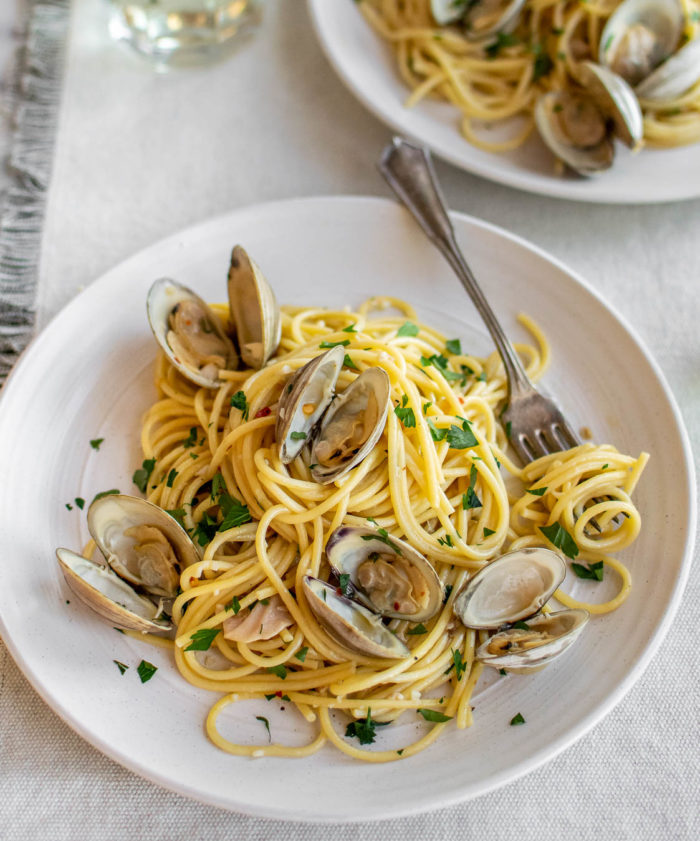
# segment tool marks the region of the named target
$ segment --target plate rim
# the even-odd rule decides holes
[[[471,162],[456,154],[439,139],[426,139],[414,133],[404,122],[381,108],[365,91],[340,61],[333,50],[323,23],[323,9],[329,9],[334,0],[307,0],[307,8],[316,37],[328,62],[347,90],[376,118],[395,132],[399,132],[429,147],[432,152],[456,167],[478,177],[521,191],[558,199],[594,204],[633,205],[652,206],[696,199],[700,196],[700,185],[691,187],[691,181],[683,181],[670,195],[647,196],[641,197],[618,194],[599,186],[600,194],[592,195],[582,191],[572,194],[566,187],[570,184],[578,184],[578,181],[569,182],[537,173],[504,172],[496,164]],[[591,179],[583,179],[581,183],[590,183]],[[597,184],[604,183],[596,179]],[[493,158],[498,159],[496,152]]]
[[[382,815],[369,817],[356,815],[336,816],[318,815],[301,810],[293,814],[274,804],[267,804],[264,810],[200,791],[180,780],[175,781],[142,765],[141,761],[109,744],[71,715],[71,711],[53,698],[50,691],[25,660],[20,646],[13,638],[5,624],[0,604],[0,634],[12,657],[32,687],[54,712],[75,732],[106,756],[140,776],[162,787],[202,803],[246,815],[271,819],[324,824],[371,822],[422,814],[460,804],[489,793],[539,768],[584,736],[616,706],[642,676],[665,637],[677,613],[692,565],[697,525],[697,510],[695,468],[689,436],[678,405],[662,371],[636,331],[612,305],[581,276],[560,260],[533,243],[494,224],[460,212],[451,212],[453,219],[470,227],[489,232],[516,244],[546,261],[563,272],[608,311],[632,340],[651,368],[665,396],[674,418],[685,460],[689,520],[679,572],[665,610],[642,655],[605,699],[566,734],[512,766],[473,786],[468,793],[444,793],[436,806],[408,804],[398,807],[385,804]],[[337,196],[304,197],[257,203],[211,217],[160,239],[143,248],[111,268],[80,292],[47,323],[21,355],[0,393],[0,423],[8,410],[17,382],[22,383],[22,373],[60,323],[90,295],[99,293],[100,286],[110,283],[111,276],[133,261],[137,262],[150,250],[177,243],[185,234],[189,236],[225,220],[232,222],[236,217],[298,206],[347,205],[402,208],[393,200],[371,196]]]

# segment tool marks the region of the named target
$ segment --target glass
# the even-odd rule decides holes
[[[254,30],[260,22],[261,12],[258,0],[111,0],[110,32],[116,39],[128,42],[137,50],[161,65],[201,63],[222,57],[240,38]]]

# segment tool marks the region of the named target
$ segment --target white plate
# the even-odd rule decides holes
[[[534,134],[523,147],[506,154],[489,153],[470,145],[459,132],[459,112],[451,104],[427,100],[410,110],[403,106],[409,92],[397,73],[393,52],[368,25],[354,3],[349,0],[307,0],[318,37],[330,62],[344,83],[369,110],[395,130],[415,138],[458,167],[491,180],[531,192],[581,201],[620,203],[656,203],[700,197],[700,149],[698,145],[669,150],[649,149],[635,156],[618,143],[615,166],[595,180],[568,175],[555,175],[552,156]]]
[[[457,235],[510,335],[523,337],[513,318],[520,307],[539,319],[553,346],[553,364],[545,379],[576,424],[588,424],[597,437],[635,455],[644,448],[653,454],[635,497],[644,517],[644,532],[626,557],[635,583],[630,598],[616,614],[594,620],[570,655],[538,675],[504,678],[476,692],[474,728],[453,733],[413,759],[389,765],[362,765],[329,748],[307,760],[250,760],[226,755],[210,744],[203,731],[204,714],[217,696],[191,687],[180,678],[167,653],[117,633],[77,602],[64,585],[53,553],[56,546],[80,547],[86,537],[84,514],[63,504],[111,487],[133,492],[130,476],[140,462],[137,427],[141,413],[153,397],[152,368],[156,350],[145,317],[145,294],[153,278],[166,274],[196,287],[207,300],[223,299],[230,247],[239,240],[256,256],[284,304],[357,305],[364,297],[381,292],[406,297],[433,323],[475,347],[488,346],[475,311],[447,267],[405,212],[386,200],[355,198],[323,198],[282,202],[249,208],[192,228],[143,251],[108,273],[68,305],[28,349],[5,387],[0,405],[0,506],[5,513],[0,543],[3,573],[0,591],[1,632],[20,666],[44,699],[74,728],[100,750],[145,777],[204,802],[261,816],[322,821],[347,821],[391,817],[440,807],[484,793],[538,766],[578,738],[620,700],[649,661],[674,615],[689,567],[695,506],[689,447],[678,411],[657,369],[632,333],[582,281],[537,249],[500,230],[464,216],[455,216]],[[222,717],[227,730],[257,742],[266,736],[252,708],[233,707]],[[298,739],[297,723],[266,703],[274,733]],[[142,657],[160,667],[154,678],[142,686],[134,670]],[[508,721],[520,711],[528,724],[513,729]],[[112,659],[132,666],[122,678]],[[105,438],[98,453],[90,448],[89,439]],[[414,725],[405,724],[399,734],[410,739]],[[581,581],[578,592],[595,586]]]

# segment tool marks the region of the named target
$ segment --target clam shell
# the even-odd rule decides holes
[[[453,610],[466,627],[491,630],[533,616],[543,607],[566,576],[566,565],[557,553],[545,548],[526,548],[508,553],[493,561],[473,576],[455,600]]]
[[[248,367],[256,369],[262,368],[277,349],[281,335],[281,322],[280,311],[273,290],[257,265],[239,244],[233,248],[228,276],[228,293],[231,315],[235,326],[241,358]]]
[[[216,334],[226,346],[228,356],[226,368],[233,370],[238,366],[238,358],[234,347],[218,317],[199,296],[187,287],[167,278],[161,278],[153,283],[147,297],[147,315],[150,326],[156,340],[165,353],[171,363],[184,377],[198,385],[209,388],[218,388],[223,382],[217,377],[211,377],[180,360],[168,342],[169,325],[168,320],[175,306],[183,301],[191,300],[200,305],[207,314],[208,321]]]
[[[326,547],[326,554],[330,565],[337,575],[348,574],[356,593],[356,598],[374,612],[386,617],[402,619],[414,622],[422,622],[428,620],[439,611],[443,601],[444,589],[434,568],[423,556],[407,543],[393,536],[385,536],[373,529],[359,527],[341,526],[330,535]],[[423,609],[410,613],[403,613],[396,610],[380,608],[363,588],[358,579],[358,569],[372,552],[401,557],[418,571],[424,583],[425,605]]]
[[[581,609],[570,609],[539,616],[527,622],[529,630],[512,628],[493,635],[476,650],[476,658],[486,665],[516,673],[524,673],[538,670],[551,662],[562,654],[575,642],[589,618],[589,613]],[[535,644],[530,643],[531,647],[521,648],[520,641],[531,637],[533,632],[545,633],[551,638]],[[508,649],[499,654],[490,651],[494,646]]]
[[[311,458],[312,464],[311,473],[315,481],[325,484],[338,480],[364,459],[371,451],[381,436],[385,425],[390,403],[390,393],[391,387],[388,375],[382,368],[368,368],[361,374],[337,397],[324,416],[313,439]],[[335,433],[344,418],[355,417],[366,405],[371,394],[376,399],[378,410],[377,420],[361,445],[352,455],[339,465],[329,466],[319,463],[318,448],[320,443],[327,440],[329,435]]]
[[[463,8],[452,0],[430,0],[431,13],[436,23],[440,25],[444,25],[458,20],[463,16]]]
[[[647,102],[660,103],[671,101],[682,95],[700,80],[700,37],[688,43],[662,64],[640,83],[635,87],[635,92],[639,98]]]
[[[276,438],[279,448],[280,459],[285,464],[291,463],[311,439],[314,428],[330,404],[335,394],[335,386],[343,364],[345,353],[345,347],[338,345],[313,359],[295,373],[284,387],[278,405],[276,425]],[[310,405],[315,407],[309,416],[304,413],[303,408]],[[305,437],[291,438],[291,432],[294,432]]]
[[[80,600],[112,624],[122,628],[143,632],[162,632],[172,629],[172,623],[165,620],[155,619],[159,609],[149,600],[139,595],[124,581],[108,568],[95,563],[67,549],[59,548],[56,553],[67,584]]]
[[[87,523],[91,535],[110,566],[119,576],[131,584],[142,588],[153,595],[172,597],[176,596],[176,589],[150,585],[142,579],[134,568],[131,550],[136,541],[133,537],[126,536],[124,532],[132,526],[155,526],[169,541],[178,560],[178,574],[186,567],[199,560],[199,553],[189,536],[176,520],[156,505],[140,498],[120,494],[106,496],[94,501],[88,510]]]
[[[336,588],[316,578],[305,576],[303,580],[303,590],[310,608],[319,622],[329,635],[346,648],[358,653],[380,658],[396,659],[408,657],[410,652],[406,645],[384,625],[379,617],[360,604],[337,593]]]
[[[635,148],[640,144],[643,137],[643,117],[640,105],[635,93],[625,80],[607,68],[594,62],[584,61],[578,66],[577,73],[579,81],[593,97],[605,115],[614,121],[614,135],[631,148]]]
[[[556,110],[561,107],[563,93],[554,91],[541,96],[536,103],[534,111],[535,122],[541,137],[553,153],[573,170],[584,176],[593,176],[609,168],[612,164],[614,157],[614,146],[610,137],[606,136],[597,144],[591,147],[582,148],[573,144],[561,128]]]
[[[468,40],[477,41],[491,37],[500,32],[509,33],[516,27],[525,4],[526,0],[504,0],[501,11],[493,21],[486,26],[475,27],[479,14],[483,10],[480,3],[470,4],[460,7],[466,10],[463,13],[464,34]]]

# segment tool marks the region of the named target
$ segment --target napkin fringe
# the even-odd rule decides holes
[[[9,187],[2,198],[0,222],[0,384],[32,336],[35,314],[35,305],[46,199],[53,159],[54,143],[61,96],[65,53],[70,13],[70,0],[35,0],[29,13],[25,46],[17,51],[16,68],[9,92],[15,126],[7,166],[10,177]]]

